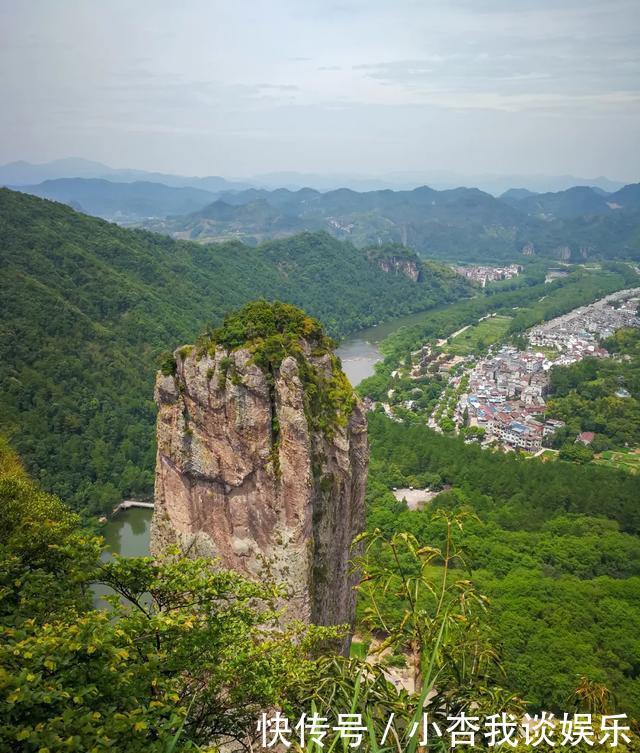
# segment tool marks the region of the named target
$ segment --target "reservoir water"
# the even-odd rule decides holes
[[[337,354],[341,358],[343,368],[352,385],[356,386],[361,381],[374,373],[374,364],[382,358],[378,346],[380,342],[399,328],[417,323],[424,317],[423,313],[390,320],[382,324],[361,331],[345,339],[337,350]],[[143,556],[148,555],[150,524],[153,511],[151,509],[131,508],[120,512],[115,518],[111,518],[102,528],[100,532],[105,539],[106,546],[105,557],[115,553],[124,556]]]
[[[102,561],[108,561],[115,554],[126,557],[149,556],[150,524],[153,510],[148,508],[130,508],[109,519],[99,532],[105,540],[105,548],[102,553]],[[102,598],[113,593],[111,589],[103,585],[93,584],[94,606],[100,607],[104,604]]]
[[[100,531],[105,540],[106,547],[105,556],[113,553],[128,557],[145,556],[149,553],[150,524],[153,510],[146,508],[129,508],[108,521]]]

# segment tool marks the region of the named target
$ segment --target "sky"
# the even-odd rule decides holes
[[[404,173],[603,175],[629,183],[640,178],[640,0],[127,0],[0,0],[0,163],[22,159],[37,163],[70,156],[102,161],[110,165],[185,174],[237,177],[284,171],[373,175]]]

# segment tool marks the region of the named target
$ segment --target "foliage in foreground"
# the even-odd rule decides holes
[[[457,513],[441,512],[434,519],[443,545],[424,546],[410,533],[366,535],[366,547],[355,564],[362,572],[361,592],[367,609],[363,621],[375,640],[372,662],[317,654],[340,630],[293,624],[275,629],[279,604],[285,595],[274,584],[250,582],[235,573],[216,569],[212,561],[171,558],[159,564],[148,558],[117,559],[106,563],[99,560],[100,539],[82,533],[77,518],[57,499],[37,490],[5,443],[0,443],[0,717],[0,749],[19,753],[113,751],[128,753],[237,749],[257,744],[256,719],[277,710],[294,720],[313,712],[335,724],[340,713],[360,714],[366,729],[360,749],[371,753],[416,752],[420,736],[410,731],[419,724],[425,707],[444,723],[447,716],[464,712],[478,716],[509,711],[520,716],[524,705],[515,693],[503,687],[499,652],[485,620],[486,602],[465,573],[465,556],[459,543],[471,521]],[[577,689],[576,707],[600,712],[609,699],[602,685],[585,678]],[[415,689],[399,689],[389,680],[389,653],[396,663],[409,662]],[[90,586],[96,582],[108,585],[112,592],[101,609],[92,608]],[[330,732],[325,751],[349,751],[349,739]],[[391,714],[395,716],[394,730],[385,745],[381,742]],[[428,749],[445,750],[444,740],[435,740]]]
[[[273,630],[280,592],[274,585],[252,583],[235,573],[216,569],[212,561],[176,559],[157,564],[148,558],[117,559],[107,563],[99,562],[100,539],[83,536],[76,518],[60,501],[39,491],[25,475],[7,448],[2,446],[0,488],[0,718],[0,749],[17,752],[113,750],[122,751],[167,751],[171,740],[177,736],[176,749],[241,738],[254,726],[259,710],[276,706],[287,710],[315,675],[312,647],[319,641],[334,637],[337,630],[291,625],[284,631]],[[112,592],[103,609],[92,609],[90,587],[95,581],[109,586]]]

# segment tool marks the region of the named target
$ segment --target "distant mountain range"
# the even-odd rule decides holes
[[[517,188],[498,198],[477,189],[460,188],[443,191],[422,187],[409,191],[378,191],[362,193],[344,189],[322,193],[308,188],[295,191],[284,189],[270,191],[254,189],[224,194],[209,205],[187,216],[147,222],[144,227],[179,238],[205,242],[235,239],[254,244],[269,238],[284,237],[303,230],[324,230],[339,238],[347,239],[362,247],[380,244],[397,243],[414,248],[425,256],[472,261],[513,258],[522,255],[538,255],[576,261],[595,257],[618,258],[638,258],[640,254],[640,184],[633,184],[610,194],[588,187],[576,187],[556,193],[537,194]]]
[[[31,185],[60,178],[102,178],[117,182],[151,181],[174,187],[192,187],[215,192],[227,190],[241,190],[251,187],[271,189],[284,187],[294,191],[305,186],[321,191],[329,191],[344,187],[363,192],[387,189],[398,190],[409,190],[426,184],[441,191],[463,186],[474,186],[495,196],[502,194],[513,186],[522,187],[533,192],[556,192],[578,185],[595,187],[607,192],[615,192],[625,184],[602,176],[591,178],[568,175],[525,175],[461,174],[439,170],[413,171],[397,171],[379,175],[357,175],[346,173],[323,174],[294,172],[276,172],[239,179],[228,179],[217,176],[199,177],[178,175],[130,169],[116,169],[102,163],[78,158],[66,158],[42,164],[32,164],[24,161],[14,162],[0,167],[0,185],[10,186]]]
[[[562,191],[537,193],[525,187],[510,188],[498,197],[477,188],[436,189],[424,186],[408,190],[357,191],[345,188],[322,192],[308,186],[297,190],[249,187],[217,177],[189,179],[127,170],[119,172],[99,163],[74,160],[64,160],[41,167],[18,162],[0,169],[0,180],[32,177],[46,170],[91,172],[108,170],[109,178],[78,177],[48,179],[37,184],[14,182],[12,187],[23,192],[65,203],[78,210],[126,225],[138,226],[174,237],[202,242],[238,240],[254,245],[265,240],[290,236],[296,232],[323,230],[340,239],[347,239],[360,247],[392,243],[413,247],[424,256],[461,261],[491,261],[538,255],[570,261],[598,258],[640,258],[640,184],[632,184],[611,192],[596,186],[574,186]],[[156,180],[139,180],[140,175],[152,176]],[[175,185],[191,181],[199,185]]]
[[[282,187],[294,190],[307,186],[322,191],[334,190],[341,187],[345,187],[362,192],[390,189],[395,190],[409,190],[425,184],[439,190],[445,190],[461,187],[476,187],[495,196],[499,196],[514,186],[522,186],[533,192],[550,192],[563,190],[578,185],[586,185],[610,192],[618,191],[625,183],[602,176],[588,178],[570,175],[522,175],[460,174],[447,171],[428,170],[426,171],[398,171],[376,176],[364,176],[345,174],[323,174],[288,172],[278,172],[253,176],[247,180],[257,187],[272,189]]]
[[[640,184],[634,184],[623,188],[616,192],[610,194],[592,187],[582,186],[576,186],[560,192],[536,194],[529,192],[524,195],[512,190],[501,196],[502,200],[532,216],[550,220],[566,218],[573,218],[583,215],[606,215],[621,209],[632,208],[640,206]]]
[[[122,224],[148,219],[187,214],[194,212],[215,201],[218,195],[209,191],[190,187],[174,187],[148,181],[124,182],[112,182],[104,179],[86,178],[62,178],[53,180],[47,180],[37,185],[13,186],[15,190],[67,204],[79,211],[102,218],[114,220]]]
[[[250,182],[230,181],[218,176],[192,177],[129,169],[115,169],[101,163],[77,158],[67,158],[41,164],[33,164],[23,161],[9,163],[0,167],[0,186],[25,186],[62,178],[97,178],[117,182],[133,182],[140,181],[158,183],[173,187],[187,187],[216,192],[227,190],[242,190],[255,185]]]

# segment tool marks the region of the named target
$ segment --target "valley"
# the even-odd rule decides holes
[[[4,285],[6,308],[1,392],[3,426],[43,488],[67,497],[89,527],[104,536],[92,551],[71,532],[69,577],[88,586],[97,606],[85,619],[100,620],[100,610],[116,610],[125,636],[144,628],[125,611],[140,589],[157,593],[201,566],[181,559],[148,569],[150,547],[168,546],[178,534],[183,545],[207,553],[213,539],[231,564],[232,579],[254,572],[262,552],[278,551],[286,563],[270,572],[300,592],[307,619],[344,620],[350,609],[344,590],[327,600],[322,572],[344,560],[347,541],[327,560],[332,521],[313,514],[308,524],[318,527],[312,568],[305,570],[307,548],[296,527],[271,523],[276,535],[266,536],[254,509],[260,486],[262,516],[286,516],[293,498],[306,510],[304,475],[308,472],[314,504],[344,504],[335,470],[366,461],[362,446],[356,446],[349,459],[328,460],[348,446],[341,411],[353,410],[348,379],[357,387],[367,411],[370,464],[365,488],[361,469],[351,499],[363,494],[369,573],[394,564],[388,548],[414,537],[438,553],[424,574],[430,589],[440,588],[450,567],[444,553],[453,525],[463,559],[450,572],[488,600],[470,623],[459,620],[446,636],[447,653],[478,646],[500,658],[460,684],[442,665],[441,684],[490,705],[498,687],[513,709],[561,709],[581,677],[598,677],[621,698],[616,707],[629,714],[639,713],[638,681],[632,669],[637,644],[622,637],[635,634],[640,556],[635,453],[620,447],[620,427],[612,417],[603,425],[612,445],[596,457],[583,458],[573,438],[599,420],[576,406],[576,393],[593,382],[569,372],[597,359],[610,369],[598,378],[604,406],[613,384],[630,392],[624,403],[633,427],[636,393],[634,303],[639,277],[632,262],[567,266],[565,275],[550,277],[541,260],[525,261],[512,277],[485,268],[477,281],[395,245],[362,250],[322,233],[301,235],[252,247],[236,243],[207,246],[116,227],[40,199],[0,191],[4,252],[12,278]],[[503,412],[511,399],[509,382],[480,385],[477,375],[498,358],[512,365],[521,358],[527,383],[517,398],[532,396],[538,361],[551,365],[555,425],[553,462],[521,454],[487,448],[474,395],[498,399]],[[358,638],[351,661],[376,643],[384,625],[403,624],[406,605],[397,595],[376,596],[365,581],[358,591],[355,619]],[[281,322],[275,305],[260,300],[228,316],[229,301],[242,305],[256,296],[304,301],[331,334],[342,338],[334,362],[319,324],[295,309]],[[124,497],[151,499],[155,454],[152,382],[160,366],[155,396],[161,407],[155,510],[134,508],[109,515]],[[375,660],[386,679],[417,671],[410,645],[398,632],[397,645]],[[201,498],[224,497],[209,513],[234,502],[233,516],[202,529]],[[0,453],[0,483],[12,500],[32,500],[31,482],[2,479],[2,468],[13,465]],[[619,358],[580,359],[608,336],[606,347]],[[58,499],[40,492],[45,514],[60,516]],[[445,586],[447,609],[461,613],[455,585]],[[76,592],[49,587],[53,609]],[[314,429],[314,454],[298,438],[304,424]],[[560,665],[550,659],[576,637],[580,640]],[[273,507],[271,497],[287,486],[287,501]],[[545,595],[545,615],[533,618],[542,591]],[[263,692],[244,677],[243,694]],[[160,603],[151,620],[170,619]],[[190,610],[177,603],[175,608],[189,622]],[[233,581],[239,590],[255,588],[247,581]],[[287,565],[295,542],[294,576]],[[408,549],[400,559],[404,567],[413,556]],[[174,528],[171,518],[194,521]],[[333,377],[322,376],[327,357]],[[275,421],[266,406],[279,406]],[[340,599],[340,615],[328,604]],[[292,651],[288,638],[279,650]]]
[[[1,2],[0,195],[0,753],[453,753],[640,753],[640,2],[518,2],[503,0],[404,2],[104,2]]]
[[[538,420],[545,407],[542,397],[548,386],[548,370],[555,365],[570,365],[592,355],[598,339],[609,337],[619,329],[640,326],[636,313],[640,288],[613,293],[591,305],[579,308],[524,333],[530,351],[519,352],[513,348],[494,346],[489,333],[496,332],[496,342],[502,342],[511,319],[503,317],[507,326],[500,325],[499,330],[486,329],[485,323],[494,328],[495,316],[484,317],[475,325],[469,325],[439,342],[442,357],[423,358],[432,354],[431,348],[424,344],[414,355],[411,379],[418,383],[434,363],[444,377],[442,394],[431,413],[422,413],[417,407],[415,398],[404,403],[401,415],[412,421],[421,415],[429,427],[439,432],[460,433],[469,441],[480,441],[483,446],[499,445],[504,449],[518,449],[537,454],[542,450],[542,441],[565,427],[565,423],[550,417],[546,424]],[[425,313],[420,313],[389,321],[358,332],[343,339],[336,351],[346,375],[355,387],[375,373],[375,365],[383,360],[380,344],[404,328],[425,322]],[[103,529],[108,549],[123,556],[137,556],[148,553],[150,510],[130,509],[109,520]],[[493,371],[489,386],[479,381],[489,366],[505,362],[511,371],[522,361],[521,377],[527,382],[524,388],[518,382],[499,384]],[[613,468],[635,470],[636,464],[634,450],[629,455],[608,451],[593,461]],[[536,374],[545,375],[545,382],[536,393],[542,406],[534,410],[525,395],[525,403],[513,402],[520,389],[530,392],[536,387],[532,380]],[[543,338],[547,347],[549,332],[554,340],[545,360],[538,350]],[[495,414],[506,417],[506,428],[496,423]],[[510,424],[520,420],[522,431],[511,431]],[[389,416],[399,418],[388,405],[384,404]],[[399,370],[393,379],[403,381],[403,372]],[[479,395],[493,406],[492,410],[481,402]],[[530,421],[532,437],[527,437]],[[426,491],[430,498],[438,493]],[[481,355],[488,346],[489,355]],[[462,352],[464,360],[455,360]],[[376,402],[368,406],[375,411]],[[472,335],[464,337],[471,329]]]
[[[181,343],[192,341],[234,306],[261,297],[300,304],[323,321],[330,335],[338,338],[389,318],[425,310],[473,294],[471,285],[443,265],[428,263],[420,282],[381,269],[356,248],[324,234],[305,234],[255,248],[237,244],[208,246],[171,240],[148,232],[128,230],[76,212],[65,206],[0,188],[0,219],[4,273],[0,281],[4,310],[0,347],[0,429],[12,438],[28,466],[47,489],[59,494],[81,511],[97,515],[111,510],[122,498],[148,495],[153,488],[154,438],[153,376],[164,356]]]
[[[362,379],[373,375],[375,364],[383,357],[377,345],[395,331],[404,326],[409,326],[422,318],[423,314],[419,314],[396,319],[358,332],[343,339],[335,352],[341,360],[344,371],[350,382],[356,387]],[[117,516],[109,515],[107,521],[100,530],[105,539],[106,548],[109,552],[128,557],[148,555],[149,549],[149,525],[153,511],[146,509],[132,508],[121,512]]]
[[[549,390],[549,370],[554,367],[568,366],[585,358],[606,357],[610,355],[599,343],[619,330],[640,327],[638,315],[640,288],[618,292],[533,328],[521,335],[527,344],[526,350],[503,346],[491,346],[487,355],[475,359],[471,354],[461,361],[442,359],[440,370],[446,368],[450,375],[444,390],[445,396],[455,393],[457,401],[440,402],[429,418],[429,425],[438,430],[460,431],[487,444],[497,443],[502,447],[521,449],[536,453],[542,450],[543,438],[554,434],[566,425],[552,415],[546,423],[547,408],[544,397]],[[456,355],[460,353],[455,336],[443,352]],[[609,397],[630,398],[630,394],[620,388]],[[507,318],[503,334],[507,331],[509,322]],[[540,351],[539,347],[547,348],[546,353]]]

